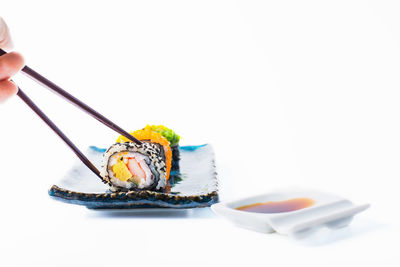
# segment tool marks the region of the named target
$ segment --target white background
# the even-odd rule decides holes
[[[138,129],[149,123],[161,123],[176,130],[182,137],[182,144],[212,143],[216,152],[222,201],[233,199],[294,185],[326,191],[347,197],[358,203],[368,202],[373,204],[369,210],[357,216],[350,227],[335,231],[323,231],[306,240],[296,241],[277,234],[265,235],[237,228],[205,209],[184,213],[140,214],[108,214],[54,201],[47,194],[48,188],[59,180],[75,159],[74,155],[17,97],[0,106],[0,155],[1,179],[0,266],[152,266],[245,266],[249,265],[292,266],[399,266],[398,247],[399,237],[400,115],[400,7],[397,1],[93,1],[27,1],[1,0],[0,14],[9,24],[17,50],[24,54],[27,64],[128,130]],[[14,79],[83,151],[89,145],[108,146],[118,135],[22,75]]]

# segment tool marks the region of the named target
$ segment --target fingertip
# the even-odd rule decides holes
[[[20,70],[24,67],[25,63],[24,57],[18,52],[13,52],[15,51],[7,53],[12,57],[11,63],[13,68],[16,69]]]
[[[5,101],[11,97],[17,94],[18,90],[18,89],[17,85],[12,82],[8,80],[3,80],[5,81],[0,81],[0,102],[4,102]]]
[[[8,79],[9,78],[17,73],[23,68],[24,64],[24,59],[21,54],[20,54],[16,52],[11,52],[4,55],[0,56],[0,80]]]

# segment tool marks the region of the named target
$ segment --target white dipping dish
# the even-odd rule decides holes
[[[237,226],[263,233],[269,233],[276,232],[298,238],[304,237],[312,233],[319,228],[325,226],[332,229],[339,228],[346,226],[350,223],[354,215],[369,208],[370,204],[356,205],[348,200],[338,196],[311,190],[293,189],[274,192],[237,200],[228,202],[223,202],[212,205],[211,208],[215,213],[231,221]],[[315,201],[313,205],[305,208],[289,212],[269,213],[260,213],[238,210],[236,208],[257,203],[263,203],[271,201],[281,201],[295,198],[309,198]]]

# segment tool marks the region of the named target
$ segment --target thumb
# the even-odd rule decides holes
[[[4,48],[6,50],[11,50],[13,45],[12,46],[12,42],[8,27],[4,20],[0,17],[0,48]]]

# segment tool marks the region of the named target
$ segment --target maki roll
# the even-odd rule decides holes
[[[163,126],[151,126],[147,125],[145,128],[129,133],[143,143],[140,145],[132,142],[122,135],[118,137],[117,142],[108,149],[103,156],[103,163],[101,173],[104,182],[110,185],[112,191],[143,190],[163,191],[167,188],[170,175],[172,169],[176,170],[179,169],[178,160],[179,162],[179,155],[178,144],[180,137],[171,130]]]
[[[160,191],[166,188],[168,177],[163,148],[159,144],[144,142],[140,145],[133,143],[125,142],[127,143],[117,143],[113,145],[104,153],[101,174],[103,181],[109,185],[112,191],[143,190],[151,190]]]

